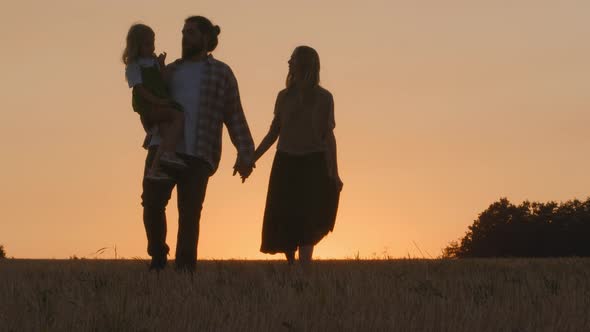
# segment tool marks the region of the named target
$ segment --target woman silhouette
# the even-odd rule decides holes
[[[306,46],[299,46],[294,51],[289,61],[289,70],[286,81],[286,89],[282,90],[277,96],[272,124],[267,134],[255,151],[256,161],[278,140],[278,145],[272,168],[269,184],[263,223],[261,252],[273,254],[284,253],[290,265],[294,262],[295,252],[299,248],[299,259],[301,263],[310,263],[312,258],[313,248],[328,232],[333,231],[340,192],[343,185],[338,172],[335,136],[333,132],[335,125],[333,96],[330,92],[319,85],[320,62],[318,54],[313,48]]]

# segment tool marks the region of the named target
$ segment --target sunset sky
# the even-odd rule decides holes
[[[322,85],[334,94],[339,163],[344,186],[335,230],[316,247],[317,258],[350,258],[355,256],[436,257],[450,241],[460,238],[479,213],[502,196],[514,202],[583,199],[590,197],[590,2],[583,0],[476,1],[472,0],[272,1],[31,1],[6,2],[0,14],[1,57],[2,61],[0,138],[4,148],[0,176],[0,240],[9,255],[19,258],[66,258],[73,255],[88,257],[99,248],[116,246],[119,257],[147,257],[140,202],[142,170],[146,152],[139,147],[144,133],[134,112],[120,57],[129,26],[137,21],[150,25],[156,33],[156,52],[167,51],[169,62],[180,56],[182,22],[190,15],[204,15],[222,28],[215,57],[229,64],[238,78],[244,108],[255,141],[258,145],[270,125],[276,93],[283,88],[290,54],[297,45],[312,45],[320,54]],[[221,166],[210,180],[201,221],[199,258],[248,259],[283,258],[259,253],[263,211],[274,147],[262,158],[250,179],[244,184],[230,173],[236,153],[225,132]],[[175,248],[177,225],[176,201],[174,197],[168,208],[169,227],[168,244]],[[113,258],[112,249],[98,257]]]

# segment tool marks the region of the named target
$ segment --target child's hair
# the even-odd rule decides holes
[[[149,26],[142,24],[135,24],[130,27],[126,39],[126,46],[123,52],[122,56],[122,60],[124,64],[128,64],[136,60],[139,56],[140,46],[146,37],[155,35],[153,30]]]

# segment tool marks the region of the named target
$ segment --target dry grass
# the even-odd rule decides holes
[[[287,266],[282,262],[201,261],[195,276],[167,270],[159,274],[146,272],[145,262],[89,260],[48,261],[0,260],[0,330],[7,331],[324,331],[590,331],[590,259],[513,259],[509,260],[460,260],[318,261],[309,271]]]

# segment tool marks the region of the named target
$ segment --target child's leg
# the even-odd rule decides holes
[[[182,113],[172,108],[166,107],[154,107],[149,114],[149,121],[158,125],[161,138],[161,142],[157,149],[153,163],[149,172],[152,176],[160,167],[160,160],[163,153],[168,152],[174,152],[176,148],[176,145],[183,132],[184,126],[184,117]]]
[[[183,160],[176,155],[175,151],[177,144],[183,133],[184,125],[184,117],[182,112],[175,112],[171,121],[161,123],[159,127],[162,139],[161,146],[163,151],[160,158],[160,162],[165,164],[164,166],[170,167],[176,169],[185,169],[187,166]]]
[[[154,107],[150,113],[150,121],[153,123],[157,123],[161,138],[161,146],[165,152],[174,152],[179,139],[180,139],[184,128],[184,117],[183,113],[176,110],[171,107]]]
[[[148,169],[148,174],[152,176],[160,169],[160,158],[162,154],[163,150],[161,145],[157,147],[156,154],[155,153],[154,159],[149,170]]]
[[[171,112],[169,121],[161,122],[159,126],[160,135],[162,140],[161,143],[164,152],[174,153],[178,142],[181,138],[183,134],[184,126],[184,116],[182,112],[179,112],[173,109],[166,109]]]

